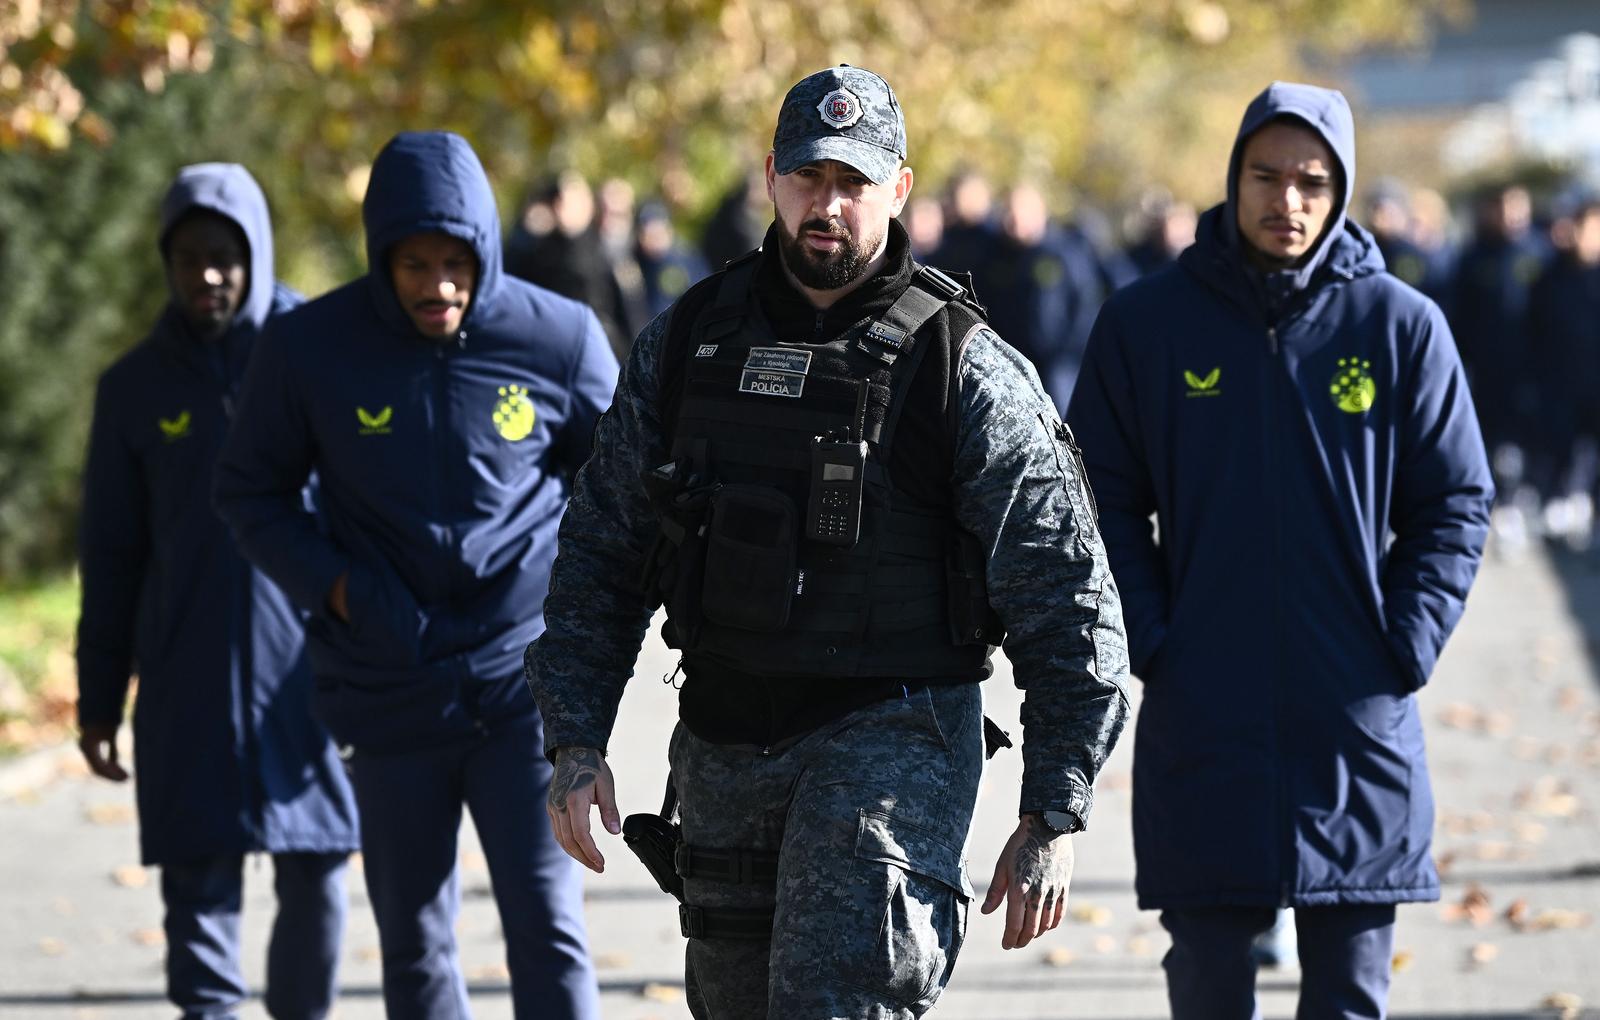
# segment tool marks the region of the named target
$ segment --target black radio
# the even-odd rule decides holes
[[[808,504],[806,535],[808,539],[830,545],[851,546],[858,542],[867,446],[865,442],[830,441],[817,436],[812,442],[811,482]]]
[[[862,379],[859,384],[854,425],[844,440],[819,436],[813,438],[811,446],[811,474],[807,513],[806,538],[816,542],[847,547],[854,546],[859,537],[865,470],[868,448],[863,436],[869,383]]]

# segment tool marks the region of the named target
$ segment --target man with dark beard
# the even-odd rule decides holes
[[[1075,445],[1026,360],[998,338],[960,284],[914,262],[897,215],[911,192],[903,119],[890,86],[874,73],[843,65],[807,77],[786,96],[764,172],[776,216],[763,246],[689,291],[639,336],[562,526],[544,633],[525,658],[557,771],[547,809],[563,847],[597,872],[605,865],[589,829],[593,806],[611,834],[623,830],[604,748],[653,607],[666,603],[665,640],[683,652],[679,724],[668,751],[680,825],[653,815],[628,818],[629,843],[652,837],[659,881],[682,900],[688,1006],[696,1018],[921,1016],[947,984],[965,932],[970,896],[962,861],[981,771],[985,730],[979,688],[1001,636],[1026,700],[1020,819],[993,872],[984,911],[1008,904],[1002,945],[1017,949],[1061,921],[1072,863],[1070,833],[1084,827],[1095,777],[1128,714],[1120,611]]]

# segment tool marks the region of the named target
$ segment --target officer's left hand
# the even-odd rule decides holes
[[[621,818],[616,804],[614,780],[603,753],[595,747],[560,747],[556,753],[546,807],[557,843],[573,858],[596,872],[604,872],[605,860],[591,836],[590,811],[592,807],[598,807],[605,827],[613,836],[621,832]]]
[[[1043,933],[1057,927],[1063,919],[1074,860],[1070,835],[1053,833],[1032,815],[1022,815],[1017,828],[1000,854],[982,910],[984,914],[992,913],[1004,898],[1007,902],[1006,926],[1002,939],[1003,949],[1022,948]]]

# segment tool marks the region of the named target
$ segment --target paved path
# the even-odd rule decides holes
[[[1446,904],[1405,907],[1400,914],[1393,1006],[1399,1017],[1555,1017],[1557,1000],[1590,1007],[1580,1015],[1600,1018],[1600,794],[1600,689],[1590,650],[1600,648],[1600,576],[1574,570],[1567,585],[1544,559],[1487,564],[1466,620],[1422,699],[1439,807],[1438,852],[1446,866]],[[170,1018],[162,997],[159,901],[152,875],[137,869],[130,791],[92,780],[45,757],[0,772],[0,1018]],[[1138,912],[1133,903],[1128,780],[1132,740],[1126,738],[1104,773],[1091,831],[1078,837],[1071,923],[1022,952],[1001,952],[999,918],[974,915],[956,978],[933,1017],[993,1020],[1161,1017],[1167,1014],[1159,961],[1167,943],[1153,915]],[[605,1016],[619,1020],[683,1018],[680,942],[673,907],[617,840],[603,844],[612,867],[587,883],[592,945],[604,988]],[[672,691],[660,682],[673,660],[652,637],[624,706],[612,752],[624,811],[651,810],[658,804],[665,744],[675,711]],[[479,1017],[510,1017],[498,924],[485,869],[468,830],[463,841],[464,899],[459,942]],[[986,775],[970,850],[970,873],[981,892],[1013,821],[1021,758],[1011,751],[995,759]],[[380,1017],[376,936],[358,880],[342,975],[341,1018]],[[269,865],[249,868],[247,949],[252,980],[259,981],[270,900]],[[1262,975],[1267,1017],[1292,1016],[1296,981],[1289,973]],[[1015,732],[1018,698],[1003,670],[987,688],[990,713]],[[1227,833],[1195,833],[1186,838],[1226,840]],[[265,1017],[258,1001],[244,1015]]]

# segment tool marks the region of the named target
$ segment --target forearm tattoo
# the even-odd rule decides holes
[[[550,785],[548,802],[557,811],[566,811],[568,798],[575,791],[593,786],[600,776],[603,760],[599,750],[592,748],[562,748],[557,754],[554,775]]]

